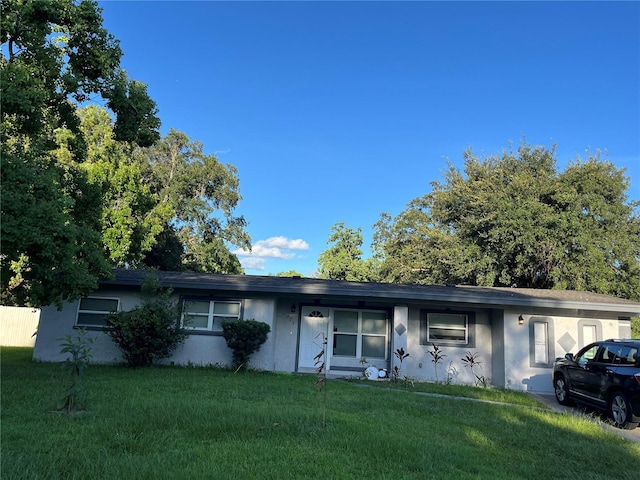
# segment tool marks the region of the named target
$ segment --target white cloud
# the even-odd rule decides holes
[[[288,239],[283,236],[278,236],[256,242],[256,246],[260,245],[261,246],[280,248],[295,250],[307,250],[310,248],[307,242],[301,239]]]
[[[241,266],[245,269],[258,270],[265,270],[265,259],[257,257],[247,257],[240,259]]]
[[[256,258],[272,258],[289,259],[295,257],[296,253],[291,250],[307,250],[310,248],[307,242],[301,239],[289,239],[283,236],[269,238],[265,240],[258,240],[252,247],[252,252],[240,249],[234,251],[233,253],[241,257]]]

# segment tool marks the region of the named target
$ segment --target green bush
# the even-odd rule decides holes
[[[143,304],[129,311],[110,314],[108,320],[109,328],[107,332],[122,352],[127,363],[132,367],[150,366],[155,360],[168,357],[179,345],[183,343],[188,334],[180,328],[179,322],[180,312],[178,303],[170,299],[171,289],[163,290],[156,275],[149,275],[142,286],[143,298]]]
[[[269,325],[265,323],[251,319],[245,320],[227,321],[222,323],[223,335],[229,348],[232,350],[233,366],[234,370],[246,369],[251,355],[258,350],[266,340],[271,329]]]
[[[86,337],[87,332],[81,328],[74,339],[69,335],[58,339],[61,343],[61,354],[67,353],[71,355],[63,364],[70,375],[70,385],[64,397],[64,403],[60,410],[70,413],[76,411],[83,410],[87,405],[88,391],[86,383],[83,380],[83,375],[84,369],[90,364],[92,345],[96,339],[92,337]]]

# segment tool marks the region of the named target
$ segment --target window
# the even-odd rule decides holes
[[[386,359],[387,353],[387,342],[388,316],[386,312],[380,311],[335,310],[333,321],[333,355],[338,356],[359,358],[364,357]]]
[[[468,329],[469,323],[467,314],[457,313],[451,313],[433,312],[427,314],[427,342],[436,344],[447,343],[468,344]]]
[[[612,344],[604,346],[602,357],[602,362],[607,363],[625,365],[634,365],[638,358],[638,349],[636,348],[620,345]]]
[[[584,344],[589,344],[595,342],[597,339],[597,330],[595,325],[590,325],[586,324],[582,326],[582,336]]]
[[[596,357],[599,347],[598,345],[595,345],[579,353],[576,360],[580,367],[585,367],[589,361],[593,361]]]
[[[200,331],[205,331],[222,332],[222,322],[237,320],[240,318],[241,306],[241,301],[229,301],[188,299],[184,301],[184,305],[181,323],[184,328]]]
[[[578,323],[578,344],[581,348],[603,338],[602,326],[600,320],[588,319],[581,319]]]
[[[106,326],[106,319],[107,315],[113,312],[118,312],[120,307],[118,298],[109,298],[88,297],[80,299],[76,322],[76,326],[87,327],[97,327],[101,328]]]
[[[553,339],[555,338],[554,325],[554,320],[552,317],[540,316],[532,316],[529,320],[529,366],[533,368],[548,367],[552,367],[555,356],[555,351]],[[562,345],[564,341],[562,337],[557,341]],[[567,348],[571,348],[572,344]]]
[[[534,362],[536,364],[549,364],[548,349],[548,323],[536,321],[537,322],[533,322]]]

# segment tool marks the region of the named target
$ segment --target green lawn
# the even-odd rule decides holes
[[[203,368],[158,367],[134,370],[112,366],[91,366],[85,371],[90,391],[88,411],[70,415],[56,412],[69,380],[58,364],[31,363],[31,349],[3,348],[1,352],[1,479],[249,479],[253,478],[390,479],[637,479],[640,466],[640,446],[605,431],[593,422],[524,405],[502,405],[420,395],[375,384],[370,389],[351,382],[332,380],[327,383],[327,426],[323,427],[323,395],[318,392],[313,376],[260,373],[235,374],[229,371]],[[514,392],[495,391],[501,400],[524,397]]]

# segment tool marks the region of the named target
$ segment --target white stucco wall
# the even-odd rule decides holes
[[[74,337],[78,335],[78,330],[74,328],[79,302],[65,302],[60,311],[54,306],[48,306],[41,309],[39,330],[34,351],[34,360],[54,362],[64,361],[68,355],[60,354],[61,344],[60,339],[68,335]],[[92,346],[92,363],[118,363],[124,361],[121,352],[105,332],[94,330],[87,330],[87,338],[96,338]],[[95,296],[116,298],[120,298],[120,310],[125,311],[131,310],[140,303],[138,296],[128,292],[105,289]]]
[[[295,302],[281,301],[277,306],[275,318],[274,354],[274,370],[284,372],[294,372],[296,367],[296,362],[299,322],[299,307]],[[292,305],[295,305],[295,311],[292,312]]]
[[[483,377],[490,383],[492,379],[492,346],[490,312],[486,310],[477,310],[475,314],[475,346],[459,346],[443,344],[439,346],[442,354],[446,355],[438,366],[437,380],[442,382],[446,380],[449,373],[452,383],[475,385],[476,379],[470,368],[466,367],[462,359],[469,352],[477,355],[476,359],[480,362],[480,366],[474,370],[475,374]],[[420,331],[421,325],[420,308],[412,307],[409,312],[408,350],[410,355],[405,361],[407,374],[419,381],[436,381],[436,373],[430,352],[433,346],[420,344]]]
[[[67,354],[61,354],[60,338],[70,335],[75,338],[79,331],[74,328],[78,305],[77,301],[64,304],[61,311],[52,306],[44,307],[41,312],[41,322],[33,358],[40,361],[60,362],[67,358]],[[179,346],[171,357],[164,359],[159,363],[168,364],[220,365],[225,366],[231,365],[232,355],[222,335],[203,335],[193,334],[186,339],[183,345]],[[247,299],[244,303],[244,318],[262,321],[269,324],[272,329],[265,343],[251,358],[251,367],[264,370],[274,370],[275,332],[273,326],[275,303],[273,299]],[[92,362],[97,363],[119,363],[124,361],[121,352],[108,335],[102,331],[88,330],[87,337],[96,338],[92,346]],[[119,298],[121,311],[129,311],[140,303],[138,297],[134,294],[118,291],[102,290],[98,296]]]
[[[169,358],[162,360],[164,364],[174,363],[180,365],[190,364],[202,366],[214,365],[225,366],[230,366],[232,361],[232,352],[227,346],[224,337],[220,335],[200,334],[191,334],[185,341]],[[248,299],[244,303],[244,319],[254,319],[269,324],[271,329],[266,342],[251,358],[250,363],[251,368],[263,370],[273,370],[272,352],[274,343],[273,317],[274,305],[273,300]]]
[[[519,390],[544,393],[552,393],[552,363],[555,358],[562,357],[568,352],[575,353],[591,341],[584,335],[584,327],[593,326],[597,333],[595,340],[622,337],[620,325],[626,323],[616,319],[573,317],[554,314],[542,314],[512,310],[505,312],[504,321],[504,330],[505,382],[507,387]],[[536,366],[533,361],[530,347],[532,339],[532,324],[536,321],[545,321],[549,323],[548,340],[549,366]],[[518,318],[521,314],[524,319],[524,324],[520,326]]]

